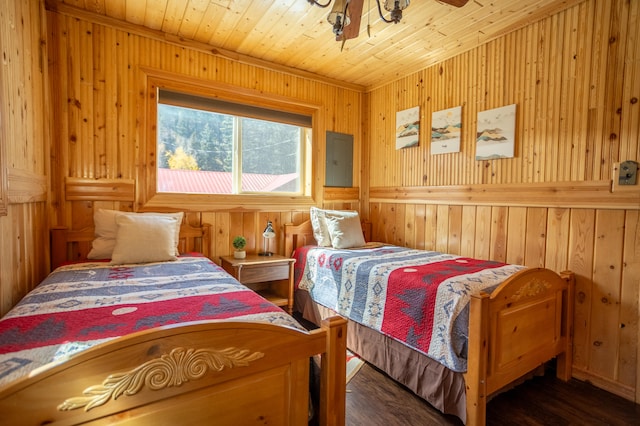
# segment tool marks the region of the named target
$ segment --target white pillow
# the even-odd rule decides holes
[[[325,247],[331,247],[331,241],[329,233],[326,225],[325,216],[325,210],[320,209],[315,207],[310,207],[310,216],[313,232],[314,238],[318,246]]]
[[[179,255],[177,247],[179,240],[180,227],[184,214],[183,212],[173,213],[137,213],[103,209],[99,209],[94,212],[94,230],[95,238],[92,243],[92,248],[87,256],[90,259],[111,259],[112,254],[116,241],[117,226],[116,221],[116,217],[122,215],[148,215],[175,218],[177,222],[175,226],[176,243],[175,256]]]
[[[133,263],[143,263],[176,260],[175,249],[176,245],[175,228],[177,220],[173,217],[146,215],[117,215],[115,219],[117,226],[116,241],[110,263],[114,265]]]
[[[332,247],[332,238],[327,227],[327,217],[353,217],[357,218],[359,223],[359,216],[357,211],[330,210],[315,208],[317,207],[310,207],[310,213],[311,221],[314,237],[318,245],[324,247]]]
[[[327,214],[325,217],[328,230],[331,237],[331,243],[334,248],[341,249],[360,247],[364,246],[365,242],[362,230],[362,226],[358,215],[352,216],[337,215]]]

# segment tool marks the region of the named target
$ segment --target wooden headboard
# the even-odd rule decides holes
[[[86,259],[91,247],[91,243],[95,237],[93,228],[89,227],[78,230],[70,230],[63,226],[57,226],[50,229],[51,239],[51,266],[52,270],[66,262]],[[196,252],[200,252],[209,258],[210,250],[210,232],[211,225],[205,224],[199,227],[196,227],[182,223],[180,231],[180,238],[178,246],[179,253]]]

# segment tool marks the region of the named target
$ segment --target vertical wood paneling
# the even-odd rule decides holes
[[[489,258],[493,260],[504,262],[506,261],[507,239],[508,208],[499,206],[501,207],[493,207],[491,214],[491,241],[489,254]]]
[[[371,123],[370,169],[382,171],[371,175],[370,186],[404,186],[609,180],[613,163],[627,157],[636,161],[640,156],[637,149],[638,119],[638,95],[637,60],[638,53],[637,2],[589,0],[445,61],[371,91],[368,119]],[[421,112],[425,130],[431,123],[431,113],[447,107],[463,105],[462,149],[460,153],[430,155],[430,134],[422,132],[419,146],[401,150],[394,148],[394,113],[420,101],[421,85],[416,82],[418,74],[424,76],[425,98]],[[516,158],[477,162],[474,158],[477,112],[506,105],[517,104]]]
[[[521,264],[519,265],[525,264],[526,248],[527,235],[529,231],[527,224],[527,208],[513,207],[509,209],[507,231],[506,262],[508,263]]]
[[[414,247],[418,249],[425,249],[426,245],[425,237],[426,233],[426,209],[424,204],[416,204],[415,207],[414,231],[415,235]],[[410,244],[407,245],[411,246]]]
[[[491,241],[491,217],[492,211],[491,207],[485,206],[477,206],[477,216],[475,242],[475,252],[474,257],[481,259],[487,260],[491,258],[490,253],[491,248],[493,245]]]
[[[561,208],[549,208],[547,219],[547,241],[545,267],[546,267],[558,272],[563,271],[567,268],[568,250],[569,221],[570,217],[570,210]]]
[[[620,342],[618,356],[618,380],[633,390],[637,385],[636,379],[638,362],[639,322],[640,272],[640,211],[626,212],[624,228],[623,267],[622,271],[620,300],[621,300],[619,331],[620,335]]]
[[[575,294],[573,353],[574,354],[573,363],[575,368],[588,369],[589,361],[591,311],[593,284],[591,279],[592,273],[594,243],[595,211],[588,209],[576,210],[571,213],[569,262],[568,269],[574,272],[576,281]]]
[[[618,362],[610,356],[618,354],[616,349],[619,344],[621,289],[621,272],[624,223],[624,211],[601,210],[596,213],[595,230],[595,240],[593,274],[593,292],[591,310],[591,314],[589,366],[592,372],[598,375],[616,380],[618,379]]]
[[[362,94],[326,84],[239,63],[49,12],[51,64],[57,78],[54,82],[55,152],[66,176],[134,179],[145,161],[137,149],[143,143],[137,109],[140,84],[139,67],[151,67],[323,105],[318,134],[328,130],[354,134],[355,157],[356,179],[366,197],[369,187],[437,186],[478,184],[609,180],[612,162],[628,159],[639,161],[640,103],[640,51],[637,1],[586,0],[580,4],[428,68]],[[568,268],[576,272],[577,286],[574,362],[576,369],[610,384],[611,390],[626,392],[640,381],[637,365],[638,327],[638,211],[473,205],[468,206],[387,200],[364,205],[363,215],[372,220],[374,240],[549,268],[558,271]],[[190,213],[189,219],[212,223],[212,259],[229,254],[233,235],[243,233],[255,248],[261,245],[260,233],[268,216],[280,227],[286,221],[300,222],[308,218],[308,212],[217,211]],[[516,159],[474,161],[477,112],[513,103],[517,104]],[[463,104],[463,130],[460,153],[430,155],[431,112]],[[395,150],[395,112],[414,106],[421,106],[421,139],[418,147]],[[10,232],[8,223],[0,219],[1,262],[19,262],[25,271],[30,270],[25,250],[13,239],[23,237]],[[89,204],[53,206],[61,222],[75,224],[76,216],[89,215]],[[40,217],[37,210],[14,213],[11,222],[24,228],[32,217]],[[330,202],[317,201],[328,208],[358,208],[358,200]],[[212,38],[221,36],[226,24],[210,28]],[[315,177],[317,186],[324,181],[324,170],[318,165]],[[6,305],[6,286],[0,286],[0,309]],[[184,14],[176,1],[170,8],[172,14]],[[14,135],[28,134],[16,122]],[[0,270],[0,284],[7,279],[4,266]],[[321,164],[325,153],[319,152],[316,165]]]
[[[0,63],[0,104],[0,139],[2,160],[0,174],[8,176],[8,171],[44,179],[46,174],[49,151],[48,131],[49,109],[44,85],[47,61],[47,55],[41,40],[46,40],[43,2],[28,0],[6,0],[0,8],[0,52],[2,56]],[[4,314],[13,306],[46,275],[48,267],[48,248],[46,203],[13,201],[7,205],[6,215],[0,216],[0,315]]]
[[[448,248],[449,234],[449,214],[448,206],[444,205],[438,205],[436,212],[436,241],[435,250],[442,252],[447,252]]]
[[[475,244],[476,216],[476,206],[462,206],[462,226],[461,241],[460,254],[463,256],[472,257],[474,256]]]
[[[524,264],[529,267],[543,267],[545,263],[545,257],[547,233],[546,231],[547,221],[547,209],[541,208],[528,208],[526,222],[526,240]]]
[[[640,161],[640,26],[638,22],[640,2],[620,0],[589,0],[421,71],[425,94],[423,118],[428,127],[432,111],[463,104],[461,153],[431,155],[428,134],[422,134],[420,146],[396,152],[394,145],[394,113],[406,107],[406,99],[416,99],[409,90],[421,90],[412,75],[372,90],[368,97],[369,145],[366,150],[370,173],[361,187],[383,187],[509,184],[574,181],[578,182],[609,181],[613,163],[627,159]],[[559,208],[554,205],[507,207],[502,200],[499,206],[465,205],[460,209],[443,201],[436,205],[426,195],[425,200],[415,199],[414,219],[409,208],[404,222],[391,223],[392,215],[386,215],[384,227],[391,229],[421,222],[423,215],[420,202],[424,200],[425,235],[423,248],[458,250],[465,255],[550,268],[556,271],[571,269],[576,275],[574,358],[575,375],[631,399],[640,400],[640,369],[638,365],[638,313],[640,278],[638,267],[638,210],[610,210],[602,205],[593,206],[585,199],[584,208]],[[474,161],[477,112],[513,103],[517,105],[516,158],[484,161]],[[371,211],[398,207],[398,199],[376,199]]]
[[[437,211],[437,206],[433,205],[426,205],[425,208],[425,250],[437,250],[437,228],[438,230],[437,219],[438,214]]]
[[[463,211],[462,206],[449,206],[448,237],[447,253],[460,254],[461,250],[462,220],[462,213]]]

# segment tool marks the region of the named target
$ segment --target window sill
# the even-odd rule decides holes
[[[142,211],[147,210],[158,210],[159,208],[178,209],[185,211],[228,211],[249,210],[264,211],[293,210],[297,209],[306,210],[315,204],[313,199],[308,196],[277,196],[265,194],[266,195],[233,195],[199,194],[157,193],[146,202],[140,205],[138,210]]]

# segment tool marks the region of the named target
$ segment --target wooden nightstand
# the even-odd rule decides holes
[[[224,256],[220,257],[222,267],[239,281],[243,284],[260,294],[268,300],[277,305],[286,308],[289,313],[293,314],[293,307],[294,267],[295,259],[277,255],[267,256],[261,256],[253,254],[247,254],[246,258],[242,259],[237,259],[232,256]]]

